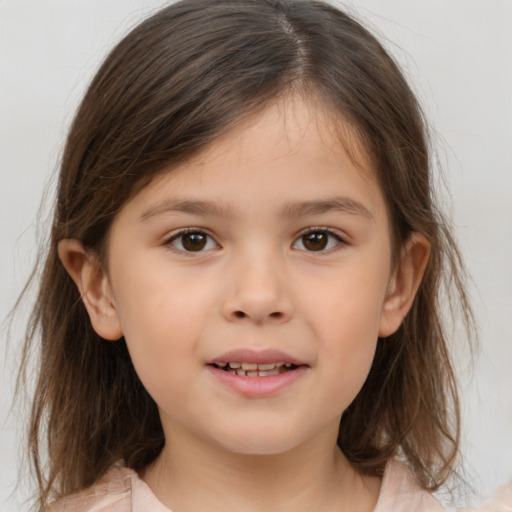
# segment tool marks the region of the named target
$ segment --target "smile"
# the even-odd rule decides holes
[[[243,396],[253,398],[260,398],[276,396],[295,383],[302,380],[309,372],[311,366],[304,361],[282,351],[268,348],[258,349],[241,347],[227,352],[206,362],[206,366],[214,380],[224,388]]]
[[[234,362],[220,362],[212,365],[225,371],[239,376],[250,377],[266,377],[278,375],[297,368],[297,366],[290,363],[279,362],[271,363]]]

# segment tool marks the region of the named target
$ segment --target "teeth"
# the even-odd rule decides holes
[[[288,368],[292,366],[291,363],[276,362],[274,363],[260,363],[238,362],[221,362],[216,364],[217,367],[224,368],[227,366],[232,369],[239,369],[241,368],[246,371],[252,371],[256,370],[261,371],[267,371],[284,366]]]
[[[288,369],[294,366],[290,363],[277,362],[273,363],[260,363],[238,362],[220,362],[215,365],[233,374],[241,376],[252,377],[261,377],[277,375],[283,372],[284,368]]]
[[[274,369],[276,367],[276,363],[270,363],[266,364],[258,364],[257,366],[259,371],[265,371]]]
[[[276,363],[249,363],[245,362],[241,363],[231,362],[222,362],[220,363],[215,363],[218,367],[236,375],[240,375],[244,377],[268,377],[272,375],[278,375],[287,369],[293,367],[292,363],[284,363],[280,362]]]
[[[262,377],[267,376],[277,375],[280,373],[278,369],[272,369],[274,370],[264,371],[258,371],[258,376]]]

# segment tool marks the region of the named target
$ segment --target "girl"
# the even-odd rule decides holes
[[[457,297],[470,335],[471,314],[464,290],[462,264],[449,230],[434,202],[425,129],[419,105],[396,65],[370,33],[346,14],[323,2],[303,0],[185,0],[165,8],[138,26],[113,49],[91,84],[72,125],[63,157],[51,240],[24,353],[31,352],[36,332],[41,340],[40,370],[30,429],[30,448],[39,485],[39,509],[191,512],[235,508],[242,510],[397,511],[442,510],[431,494],[454,474],[460,441],[457,393],[442,315],[445,283]]]

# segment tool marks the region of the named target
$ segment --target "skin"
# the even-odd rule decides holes
[[[380,479],[358,475],[335,444],[341,415],[357,394],[369,373],[377,342],[397,330],[413,300],[428,259],[429,245],[424,237],[414,233],[402,251],[399,266],[392,266],[389,220],[385,201],[363,150],[356,152],[357,166],[334,135],[325,106],[292,96],[275,102],[261,114],[240,125],[190,161],[159,176],[125,205],[113,222],[108,243],[108,268],[102,268],[77,240],[62,240],[58,248],[62,262],[79,287],[96,332],[109,341],[124,336],[140,379],[158,406],[166,440],[163,452],[142,476],[161,502],[175,512],[218,510],[218,504],[246,511],[267,510],[372,511],[378,498]],[[215,377],[207,363],[238,347],[255,352],[265,348],[278,349],[304,363],[304,372],[290,384],[271,396],[249,397],[228,388]],[[206,242],[201,251],[187,251],[191,238],[180,231],[191,227]],[[310,229],[328,244],[319,250],[304,237]]]

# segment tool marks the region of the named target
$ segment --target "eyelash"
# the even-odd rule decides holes
[[[188,254],[192,254],[204,252],[205,250],[209,250],[216,247],[219,247],[219,244],[214,240],[212,236],[208,234],[205,230],[198,228],[185,228],[173,234],[166,240],[165,245],[171,246],[175,250],[180,253]],[[188,235],[202,235],[205,239],[205,245],[199,248],[200,250],[195,251],[186,249],[183,244],[183,238]],[[174,244],[177,241],[181,241],[181,248]],[[215,247],[207,247],[212,241]]]
[[[300,242],[304,243],[304,238],[310,235],[318,234],[327,235],[326,243],[326,247],[322,247],[317,250],[308,250],[307,248],[301,249],[307,252],[330,253],[340,249],[342,246],[348,243],[342,238],[338,232],[326,227],[311,227],[300,233],[296,240],[292,245],[293,249]],[[333,246],[332,243],[333,240],[336,242]]]
[[[340,249],[339,245],[346,245],[346,241],[336,232],[330,228],[320,227],[311,227],[306,230],[301,232],[292,244],[292,249],[298,249],[297,244],[302,243],[304,248],[299,250],[307,252],[314,252],[323,253],[332,252]],[[204,252],[211,249],[220,247],[213,237],[204,230],[199,228],[192,227],[181,230],[173,234],[165,241],[165,245],[171,246],[177,252],[191,255]],[[322,246],[323,242],[321,238],[312,243],[320,242],[320,247],[317,249],[306,248],[304,244],[305,238],[311,235],[327,235],[324,248]],[[193,250],[187,249],[184,245],[184,237],[188,235],[198,235],[205,238],[197,241],[200,245],[196,246],[197,250]],[[181,248],[175,243],[180,241]],[[332,245],[333,239],[335,243]],[[203,245],[200,244],[204,241]]]

